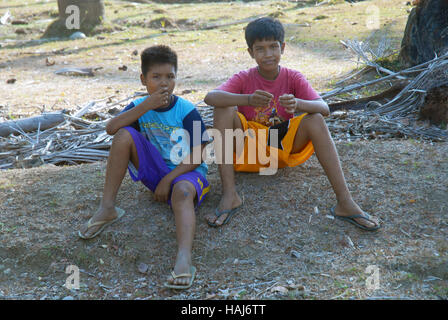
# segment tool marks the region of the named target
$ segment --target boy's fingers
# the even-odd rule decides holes
[[[256,93],[263,96],[270,98],[273,98],[273,95],[271,93],[261,90],[256,90],[255,93]]]

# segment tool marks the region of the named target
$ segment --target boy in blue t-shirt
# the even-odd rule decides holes
[[[173,94],[176,81],[177,65],[177,54],[167,46],[160,45],[145,49],[141,55],[141,81],[150,96],[137,99],[130,104],[117,116],[108,122],[106,128],[107,133],[114,136],[108,159],[103,197],[99,209],[93,216],[79,231],[79,236],[84,239],[90,239],[96,236],[106,227],[120,218],[125,213],[122,209],[115,207],[117,193],[128,168],[130,175],[134,181],[140,181],[152,191],[156,201],[167,202],[171,205],[175,218],[178,249],[175,266],[165,285],[170,288],[185,289],[190,287],[194,279],[196,269],[192,264],[191,254],[195,228],[195,207],[199,206],[210,189],[206,176],[208,168],[204,162],[194,163],[193,153],[201,152],[208,141],[205,126],[198,112],[192,103]]]

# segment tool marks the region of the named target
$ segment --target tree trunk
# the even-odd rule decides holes
[[[80,11],[80,18],[81,30],[83,27],[81,26],[85,23],[91,25],[96,25],[100,24],[104,18],[105,14],[104,5],[104,0],[58,0],[59,19],[65,19],[71,14],[66,12],[66,8],[71,5],[74,5],[78,7]]]
[[[409,67],[423,63],[434,58],[436,53],[439,56],[448,51],[448,0],[419,0],[417,7],[413,8],[409,16],[401,46],[400,58],[401,62],[404,66]]]
[[[64,115],[60,112],[53,113],[46,113],[42,115],[29,118],[22,119],[14,121],[8,121],[0,123],[0,137],[6,137],[12,133],[16,133],[21,130],[25,132],[34,132],[38,130],[42,131],[55,126],[61,123],[65,120]]]
[[[69,36],[75,32],[80,31],[87,35],[92,34],[95,27],[103,23],[105,15],[104,0],[57,0],[59,16],[59,19],[50,24],[43,36],[43,38],[52,37],[64,37]],[[67,27],[67,21],[73,21],[73,17],[74,11],[70,10],[66,13],[67,7],[72,5],[76,6],[79,10],[79,29]]]

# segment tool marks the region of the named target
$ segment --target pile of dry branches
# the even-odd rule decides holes
[[[33,132],[26,132],[20,126],[18,120],[10,126],[13,133],[6,137],[0,137],[0,169],[19,168],[26,168],[49,164],[61,165],[94,162],[106,159],[109,153],[112,137],[105,132],[106,122],[115,115],[102,111],[112,110],[116,105],[120,105],[146,93],[137,92],[133,95],[113,104],[104,102],[109,98],[90,102],[72,115],[62,112],[63,122],[51,128],[41,131],[39,127]],[[211,127],[213,113],[211,108],[200,108],[206,126]]]
[[[374,80],[343,86],[320,96],[328,101],[332,97],[378,83],[393,80],[406,81],[407,85],[389,101],[382,104],[375,101],[367,101],[364,107],[358,110],[337,110],[327,120],[327,125],[335,138],[344,140],[403,137],[439,141],[448,141],[448,131],[418,120],[418,111],[424,100],[426,91],[434,87],[448,84],[448,53],[423,64],[397,72],[392,72],[374,62],[378,56],[364,44],[354,41],[342,43],[360,57],[366,67],[339,82],[340,85],[366,70],[374,68],[386,75]],[[64,113],[62,123],[42,131],[40,126],[31,132],[26,132],[16,123],[10,129],[15,133],[5,137],[0,137],[0,169],[33,167],[45,164],[73,164],[103,160],[107,158],[112,138],[105,131],[105,123],[114,115],[113,108],[118,105],[122,107],[130,100],[145,93],[137,92],[133,95],[120,101],[113,103],[107,98],[89,103],[72,115]],[[196,104],[207,127],[213,126],[213,109],[202,102]]]
[[[338,83],[340,84],[370,69],[374,68],[379,72],[388,74],[374,80],[343,86],[321,95],[325,99],[383,82],[392,82],[393,80],[406,81],[407,85],[390,100],[382,104],[374,100],[366,103],[360,110],[350,110],[334,112],[327,122],[330,129],[335,137],[341,139],[407,137],[405,138],[426,139],[437,141],[448,141],[448,131],[431,125],[426,121],[419,121],[419,111],[424,101],[427,90],[448,84],[448,53],[422,64],[396,72],[391,71],[379,65],[373,60],[380,58],[367,44],[356,41],[347,41],[342,44],[353,51],[366,66]]]

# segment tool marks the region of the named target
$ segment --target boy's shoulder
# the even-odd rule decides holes
[[[180,96],[177,96],[178,101],[176,102],[183,106],[188,107],[190,107],[195,108],[195,107],[194,103]]]

